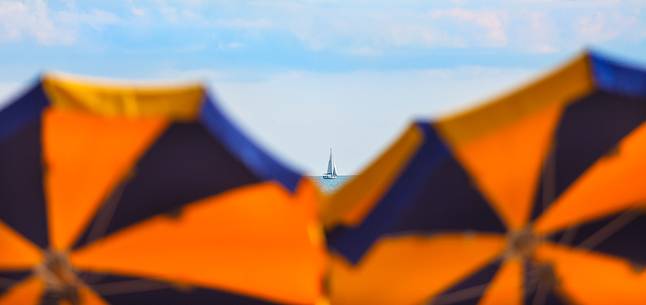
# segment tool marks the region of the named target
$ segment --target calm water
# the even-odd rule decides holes
[[[322,190],[326,192],[331,192],[342,185],[351,178],[354,176],[339,176],[335,179],[325,179],[321,176],[313,176],[312,178],[316,181],[318,182],[321,187]]]

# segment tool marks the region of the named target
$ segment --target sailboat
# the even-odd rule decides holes
[[[333,159],[332,150],[330,147],[330,154],[327,168],[327,172],[323,174],[323,178],[326,179],[336,179],[337,175],[337,169]]]

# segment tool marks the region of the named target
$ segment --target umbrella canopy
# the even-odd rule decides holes
[[[551,73],[530,84],[467,112],[433,121],[420,121],[412,124],[394,144],[361,174],[332,196],[324,207],[323,220],[328,230],[328,242],[334,257],[329,286],[332,304],[646,304],[646,245],[644,239],[646,222],[646,71],[616,62],[595,54],[585,53]]]
[[[284,167],[256,146],[225,118],[201,85],[169,87],[132,86],[84,81],[64,76],[44,75],[37,84],[0,111],[0,304],[278,304],[314,304],[319,298],[324,255],[316,204],[318,192],[313,182]]]

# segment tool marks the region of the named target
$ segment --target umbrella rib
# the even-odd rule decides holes
[[[468,288],[462,289],[452,293],[439,296],[431,299],[429,305],[450,305],[480,296],[485,292],[490,283],[475,286]],[[531,274],[526,283],[521,283],[522,293],[523,297],[531,293],[536,290],[538,294],[534,296],[533,305],[541,305],[546,303],[546,296],[550,289],[548,284],[541,281],[535,274],[533,277]],[[530,273],[534,273],[533,270],[529,270]],[[537,295],[543,295],[539,298]]]
[[[0,277],[0,287],[9,287],[15,284],[16,282],[16,280],[9,278],[4,277]]]
[[[542,183],[543,183],[542,206],[542,211],[547,210],[549,203],[553,202],[555,198],[556,192],[556,160],[555,158],[556,144],[553,140],[550,150],[547,159],[546,158],[545,170]],[[569,227],[564,233],[558,243],[563,244],[567,244],[571,243],[575,236],[577,232],[577,227]]]
[[[578,248],[591,249],[601,244],[605,240],[637,218],[638,218],[639,214],[636,210],[629,210],[616,217],[614,220],[607,224],[592,235],[579,244]]]
[[[471,287],[462,289],[448,294],[445,294],[433,299],[430,304],[435,305],[448,305],[463,301],[470,299],[475,298],[483,294],[489,284],[482,284],[475,286]]]
[[[146,280],[139,279],[135,280],[122,281],[95,285],[92,285],[93,289],[102,295],[114,295],[145,292],[166,289],[172,286],[161,282],[157,282]]]
[[[558,242],[559,244],[563,244],[568,245],[573,242],[578,230],[578,226],[573,226],[569,228],[568,228],[561,237]]]
[[[91,229],[88,235],[88,243],[98,239],[104,235],[107,230],[112,219],[116,211],[117,207],[125,188],[127,181],[123,181],[119,186],[108,199],[101,210],[97,216],[96,220]]]
[[[442,295],[436,298],[432,299],[428,305],[449,305],[475,298],[482,295],[486,290],[490,283],[488,283],[459,290],[455,292],[448,294]],[[535,286],[535,282],[539,282],[537,280],[533,280],[525,285],[528,289],[523,289],[523,296],[528,294],[532,292]],[[523,288],[524,284],[521,283],[521,288]]]
[[[116,211],[119,202],[125,189],[127,183],[127,179],[119,185],[107,200],[98,214],[95,222],[92,226],[88,235],[87,242],[89,243],[100,238],[105,234]],[[87,276],[85,280],[88,283],[100,281],[105,275],[98,275],[92,274]]]

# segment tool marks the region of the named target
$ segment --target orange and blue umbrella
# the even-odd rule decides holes
[[[313,304],[320,299],[320,283],[324,256],[317,216],[317,190],[313,182],[279,163],[242,134],[218,108],[203,86],[141,86],[85,81],[66,76],[45,75],[32,87],[0,111],[0,304],[93,304]]]
[[[527,85],[466,112],[436,120],[420,120],[410,126],[395,143],[363,172],[332,196],[324,207],[323,221],[327,228],[328,244],[333,257],[328,286],[333,304],[599,304],[646,304],[646,165],[646,70],[587,51],[558,69]]]

